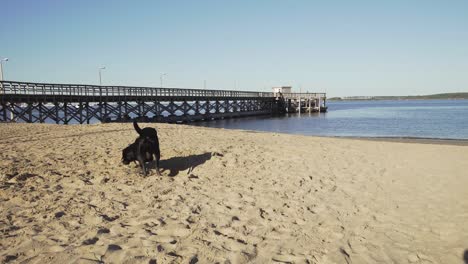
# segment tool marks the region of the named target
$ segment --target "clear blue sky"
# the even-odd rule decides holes
[[[92,84],[98,82],[98,67],[104,64],[107,68],[103,73],[103,84],[145,86],[159,86],[159,73],[167,72],[163,86],[201,88],[205,79],[209,89],[234,89],[236,81],[240,90],[270,90],[271,86],[292,85],[295,90],[325,91],[331,96],[368,95],[409,95],[468,91],[468,0],[454,1],[283,1],[138,1],[82,0],[78,1],[26,0],[0,0],[0,57],[7,57],[11,60],[5,64],[5,77],[9,80]]]

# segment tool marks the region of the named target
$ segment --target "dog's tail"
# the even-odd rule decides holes
[[[142,130],[138,125],[136,120],[133,120],[133,124],[134,128],[135,129],[137,133],[141,135]]]

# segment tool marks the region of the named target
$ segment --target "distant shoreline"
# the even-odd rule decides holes
[[[342,99],[332,98],[328,98],[327,101],[381,101],[392,100],[396,101],[421,100],[421,101],[426,100],[468,100],[468,98],[387,98],[383,99],[381,98],[361,99]]]
[[[445,93],[443,94],[424,95],[410,96],[362,96],[340,97],[333,97],[327,99],[330,101],[358,101],[381,100],[464,100],[468,99],[468,93]]]

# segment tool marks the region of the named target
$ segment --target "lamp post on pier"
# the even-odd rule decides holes
[[[99,70],[99,84],[101,87],[102,83],[102,75],[101,71],[107,68],[104,66],[103,66],[98,68]]]
[[[0,58],[0,81],[3,81],[3,62],[7,62],[8,60],[8,58]]]
[[[8,58],[1,58],[0,56],[0,81],[3,81],[3,62],[7,62],[8,60]],[[10,105],[10,121],[14,121],[15,120],[14,115],[14,106]],[[3,92],[3,85],[4,84],[0,83],[1,92]],[[5,108],[5,116],[7,110]]]
[[[166,76],[168,74],[166,73],[161,73],[160,76],[160,86],[162,89],[163,85],[163,76]]]

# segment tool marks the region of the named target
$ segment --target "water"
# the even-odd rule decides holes
[[[386,101],[344,101],[328,102],[328,112],[319,114],[292,114],[281,117],[257,117],[221,120],[206,122],[196,123],[193,125],[233,129],[239,129],[309,135],[330,136],[373,137],[404,137],[427,138],[458,139],[468,139],[468,100],[390,100]]]

